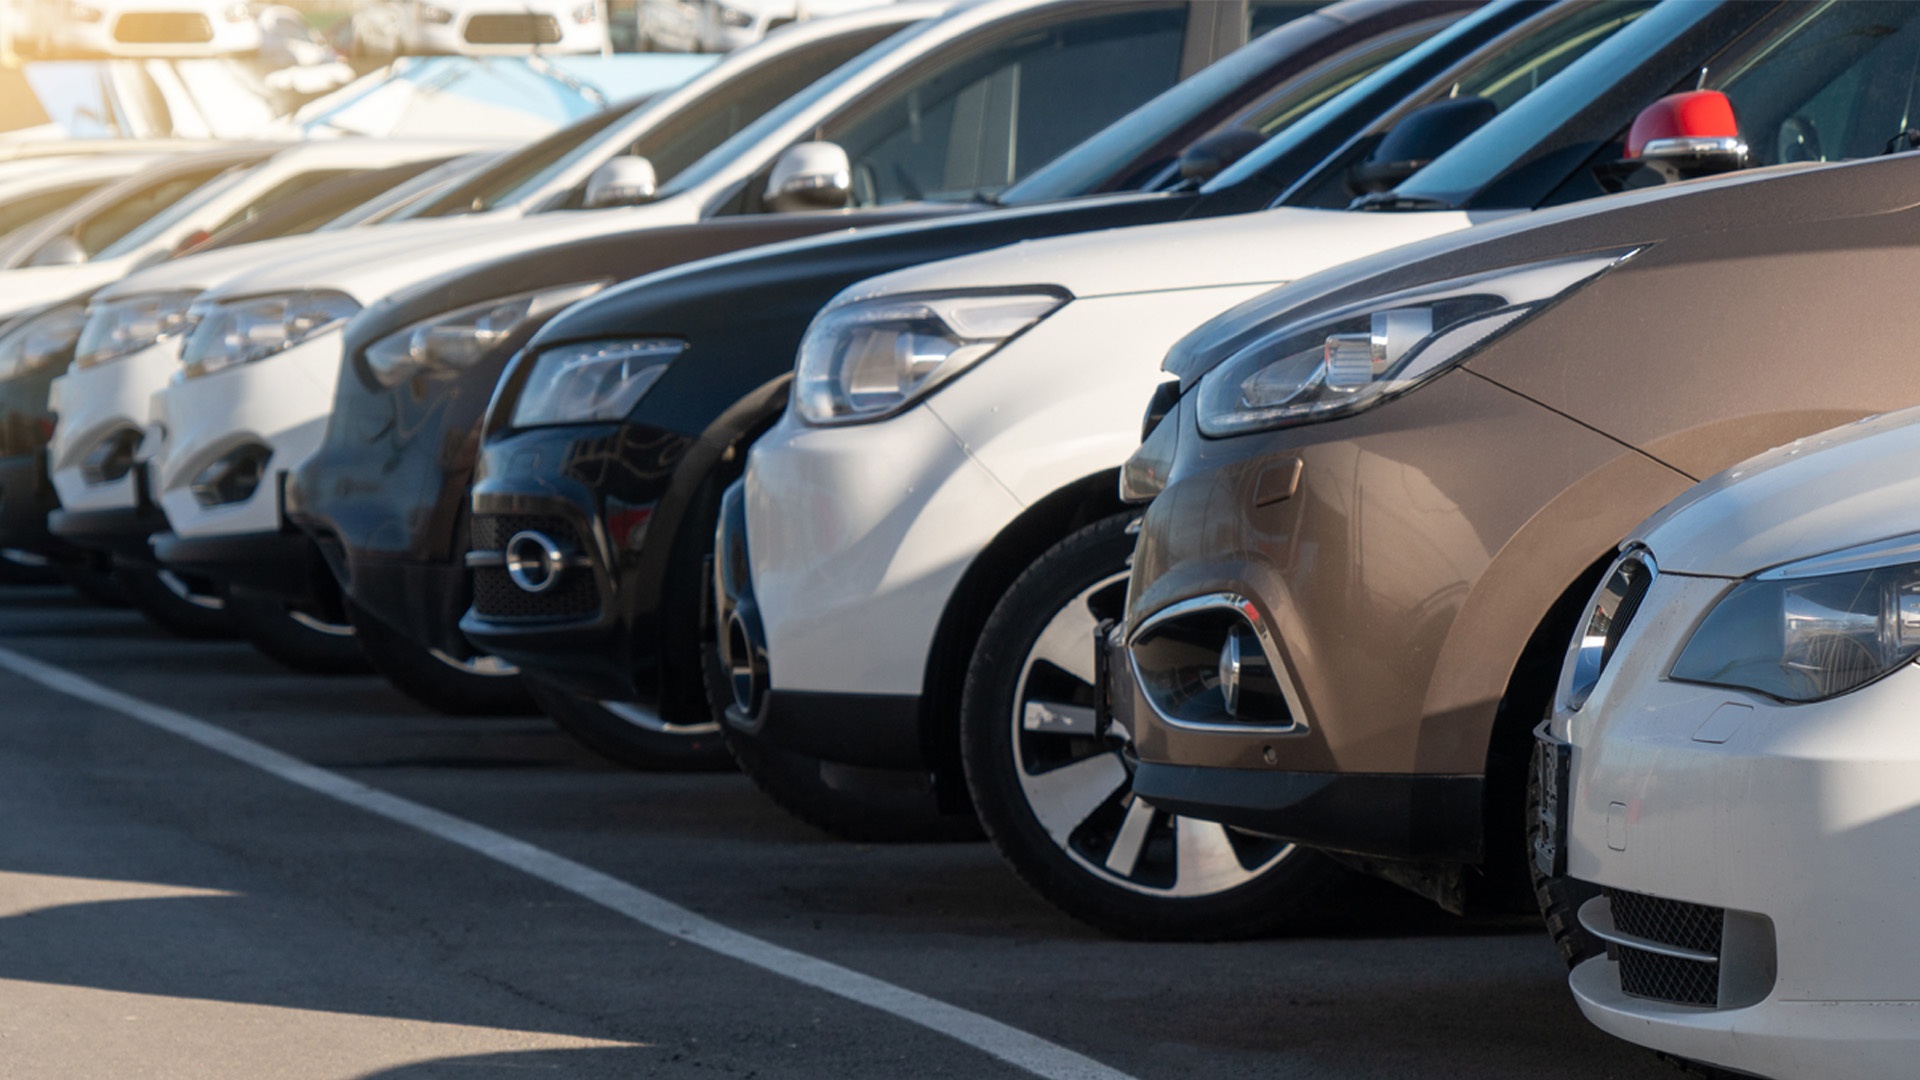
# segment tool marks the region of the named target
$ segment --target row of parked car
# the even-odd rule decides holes
[[[1719,0],[985,0],[899,3],[789,26],[675,88],[516,149],[399,140],[79,153],[0,163],[0,541],[18,578],[45,566],[184,635],[238,634],[300,671],[374,670],[429,707],[472,716],[539,708],[591,748],[637,769],[739,767],[789,812],[850,840],[990,838],[1029,885],[1076,918],[1125,937],[1216,940],[1289,931],[1376,874],[1461,912],[1539,903],[1591,1021],[1675,1057],[1764,1076],[1906,1076],[1916,978],[1897,933],[1915,838],[1904,703],[1920,689],[1920,523],[1906,521],[1920,391],[1896,320],[1920,243],[1911,89],[1920,54],[1920,4]]]

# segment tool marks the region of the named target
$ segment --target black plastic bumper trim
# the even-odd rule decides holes
[[[918,696],[769,690],[756,723],[744,734],[797,754],[839,764],[878,769],[925,771],[928,767],[919,738],[920,700]]]
[[[1480,858],[1485,777],[1472,775],[1317,773],[1232,769],[1141,763],[1134,774],[1133,792],[1170,812],[1214,821],[1324,849],[1383,858],[1476,863]]]
[[[49,530],[56,536],[80,547],[103,551],[124,560],[150,566],[155,561],[150,544],[152,536],[169,528],[164,513],[153,506],[120,509],[92,511],[53,510],[48,517]]]
[[[320,557],[311,540],[303,534],[266,531],[208,537],[182,537],[170,532],[157,533],[151,538],[155,559],[169,568],[213,578],[231,585],[270,593],[292,600],[311,600],[314,594],[312,573]]]

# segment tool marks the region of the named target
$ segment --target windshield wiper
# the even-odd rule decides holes
[[[1430,196],[1403,194],[1393,191],[1371,193],[1357,198],[1349,205],[1348,210],[1375,211],[1389,211],[1448,210],[1457,209],[1453,204],[1445,200]]]

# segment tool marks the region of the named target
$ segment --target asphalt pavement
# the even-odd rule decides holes
[[[1529,920],[1458,920],[1386,885],[1364,889],[1338,917],[1297,937],[1251,944],[1155,945],[1110,941],[1055,912],[1014,878],[987,844],[872,846],[841,843],[787,817],[734,773],[641,775],[603,763],[539,718],[467,721],[416,708],[373,676],[315,678],[287,673],[242,643],[174,640],[127,611],[97,608],[56,587],[0,589],[0,1078],[429,1078],[532,1074],[571,1077],[793,1077],[1480,1078],[1674,1080],[1673,1070],[1589,1027],[1572,1004],[1555,951]]]

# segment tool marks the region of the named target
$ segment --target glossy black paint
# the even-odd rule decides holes
[[[507,423],[527,371],[524,358],[504,376],[489,417],[471,504],[475,515],[557,515],[570,523],[580,548],[591,560],[600,607],[588,618],[490,619],[475,608],[461,622],[461,631],[479,647],[588,695],[637,698],[676,723],[707,716],[700,657],[705,571],[721,492],[744,468],[745,450],[784,410],[793,357],[812,316],[843,288],[876,275],[1029,239],[1263,209],[1312,171],[1340,169],[1366,151],[1362,131],[1483,44],[1542,10],[1540,5],[1515,2],[1486,14],[1480,35],[1431,50],[1425,62],[1388,81],[1340,119],[1263,163],[1240,182],[1206,191],[1104,196],[780,246],[648,276],[578,305],[542,328],[527,352],[568,342],[623,336],[665,336],[686,339],[690,346],[626,419],[618,440],[602,426],[515,431]],[[642,491],[627,481],[603,489],[583,480],[573,463],[603,457],[615,444],[672,446],[678,462]],[[646,529],[611,541],[605,522],[630,520],[644,512]]]

